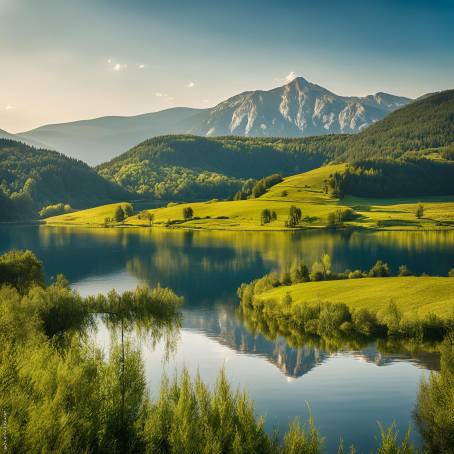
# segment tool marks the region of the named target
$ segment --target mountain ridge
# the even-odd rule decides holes
[[[339,96],[325,88],[299,77],[282,86],[267,90],[259,90],[247,91],[231,97],[211,108],[199,109],[184,107],[177,107],[155,112],[126,117],[120,116],[105,116],[92,119],[46,125],[18,134],[21,138],[42,143],[48,148],[54,149],[93,165],[109,160],[135,145],[151,137],[172,134],[190,134],[204,136],[225,136],[229,135],[255,137],[303,137],[322,134],[345,133],[356,133],[373,123],[383,118],[389,113],[411,102],[409,98],[401,97],[382,92],[364,97]]]

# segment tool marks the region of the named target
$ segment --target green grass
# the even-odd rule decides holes
[[[123,206],[128,205],[126,201],[121,203],[117,203],[105,205],[93,208],[46,218],[44,221],[51,224],[61,224],[95,226],[102,226],[106,217],[113,218],[115,213],[116,208],[120,205]]]
[[[366,308],[374,312],[386,307],[390,301],[395,303],[403,313],[407,313],[421,317],[433,313],[441,317],[452,316],[454,312],[454,278],[442,277],[388,277],[386,278],[368,278],[314,282],[310,282],[278,287],[260,294],[258,298],[265,300],[273,299],[280,302],[287,293],[291,295],[293,304],[310,303],[322,301],[327,301],[335,303],[345,303],[352,309]]]
[[[389,230],[430,230],[454,227],[454,197],[448,197],[408,199],[372,199],[348,197],[341,200],[329,196],[324,193],[324,182],[333,172],[344,170],[345,164],[324,166],[311,171],[285,178],[284,181],[274,186],[265,194],[259,198],[239,201],[215,201],[181,204],[171,207],[148,210],[156,216],[154,224],[163,226],[168,221],[182,220],[183,207],[192,206],[195,219],[173,225],[174,228],[210,229],[225,230],[286,230],[285,223],[287,219],[289,208],[292,204],[301,208],[303,216],[302,228],[326,228],[328,214],[340,209],[353,208],[358,216],[354,221],[344,224],[351,227],[374,228]],[[101,207],[49,218],[45,222],[53,224],[102,225],[105,217],[113,214],[107,214],[115,205],[107,205]],[[276,212],[277,220],[265,225],[260,224],[261,211],[266,208]],[[147,221],[141,220],[135,216],[128,218],[123,225],[136,226],[148,226]],[[419,202],[424,204],[425,210],[423,219],[416,219],[415,210]]]

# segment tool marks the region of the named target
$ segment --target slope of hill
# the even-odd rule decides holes
[[[334,173],[341,173],[347,168],[345,164],[324,166],[307,172],[286,178],[280,183],[273,186],[262,196],[246,200],[195,202],[175,205],[146,211],[153,216],[153,225],[177,228],[229,230],[289,230],[286,224],[291,205],[301,209],[302,218],[296,227],[305,229],[329,227],[330,215],[348,214],[343,223],[344,226],[364,228],[424,230],[452,228],[454,224],[454,197],[391,199],[371,199],[347,197],[341,200],[327,193],[325,189],[327,180]],[[50,218],[46,221],[51,224],[74,225],[94,225],[103,226],[104,218],[101,213],[105,213],[107,208],[114,212],[115,206],[110,206]],[[128,218],[125,222],[117,225],[141,226],[148,227],[150,223],[150,217],[143,213]],[[276,219],[268,223],[262,224],[262,213],[265,208],[276,213]],[[421,201],[424,205],[424,216],[419,220],[415,214],[417,206]],[[184,220],[184,209],[191,207],[194,217]]]
[[[148,140],[109,162],[98,166],[98,172],[106,178],[119,184],[131,192],[137,192],[148,197],[171,199],[194,199],[225,198],[234,194],[247,178],[261,178],[272,173],[293,174],[318,167],[335,156],[338,145],[346,137],[326,136],[321,139],[275,139],[234,137],[206,138],[194,136],[163,136]],[[319,152],[320,144],[323,144],[324,152]]]
[[[345,97],[336,95],[329,91],[302,78],[297,78],[283,86],[267,91],[258,90],[239,94],[209,109],[174,108],[158,112],[130,117],[105,117],[89,120],[43,126],[20,134],[22,138],[41,142],[70,156],[95,164],[111,159],[127,149],[150,137],[168,134],[191,134],[205,136],[222,136],[226,135],[268,137],[300,137],[313,135],[356,132],[381,119],[391,112],[407,104],[411,99],[380,93],[364,97]]]
[[[454,89],[426,95],[403,108],[392,113],[382,120],[371,126],[359,134],[352,137],[348,147],[338,159],[351,162],[358,159],[381,158],[398,158],[404,156],[410,152],[425,149],[442,147],[454,142]]]
[[[21,143],[0,138],[0,202],[2,206],[0,220],[20,218],[27,219],[36,215],[37,211],[45,206],[58,203],[69,204],[74,208],[82,208],[112,201],[127,199],[131,197],[129,193],[117,185],[104,179],[84,163],[67,157],[55,151],[33,148]]]
[[[0,139],[15,140],[13,141],[21,142],[27,145],[40,148],[45,148],[44,144],[32,139],[28,139],[19,135],[10,133],[4,130],[0,129]]]

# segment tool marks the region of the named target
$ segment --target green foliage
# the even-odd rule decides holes
[[[272,212],[268,209],[263,209],[261,213],[261,224],[267,224],[271,222],[272,218]]]
[[[114,214],[114,218],[115,222],[120,222],[124,221],[125,217],[125,213],[121,205],[118,205],[116,209]]]
[[[0,255],[0,285],[8,284],[17,289],[22,294],[26,294],[33,286],[44,286],[44,277],[42,268],[42,264],[36,256],[31,251],[27,250],[23,251],[13,250]]]
[[[383,260],[378,260],[369,272],[369,277],[386,277],[390,276],[390,272],[388,264],[382,261]]]
[[[253,180],[247,180],[243,185],[240,191],[235,194],[233,198],[235,200],[242,200],[250,198],[257,198],[266,193],[269,188],[283,181],[282,176],[278,174],[274,174],[267,177],[263,178],[256,182]]]
[[[328,180],[328,184],[333,194],[346,194],[364,197],[410,197],[419,196],[450,195],[454,194],[454,188],[452,184],[454,177],[454,162],[429,159],[422,157],[402,159],[370,159],[357,161],[347,167],[344,173],[334,173]],[[423,217],[423,206],[417,211],[416,216]]]
[[[441,349],[441,369],[440,373],[432,373],[429,379],[424,380],[420,386],[415,413],[419,428],[424,440],[424,447],[426,452],[447,454],[452,452],[452,448],[454,445],[454,336],[452,332],[447,337]]]
[[[399,267],[399,276],[412,276],[413,274],[410,270],[406,265],[402,265],[400,266]]]
[[[454,277],[454,269],[453,267],[450,271],[449,269],[448,276],[449,277]]]
[[[302,217],[302,213],[300,208],[293,205],[291,205],[289,211],[288,219],[286,223],[286,226],[292,228],[296,227],[301,221]]]
[[[194,215],[193,209],[190,207],[184,207],[182,211],[183,219],[186,220],[192,219]]]
[[[117,200],[122,200],[130,198],[130,194],[117,185],[101,177],[97,172],[81,161],[69,158],[58,152],[30,147],[22,143],[4,139],[0,139],[0,208],[6,204],[6,210],[0,209],[0,220],[17,219],[27,219],[38,214],[42,208],[61,203],[80,208],[102,204]]]
[[[49,217],[72,212],[73,210],[69,204],[57,203],[59,204],[49,205],[47,206],[42,208],[39,212],[40,217],[43,218]]]

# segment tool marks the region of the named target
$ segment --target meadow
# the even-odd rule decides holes
[[[321,167],[314,170],[286,178],[280,183],[272,187],[260,197],[246,200],[226,201],[213,200],[204,202],[172,204],[166,207],[146,210],[153,218],[152,225],[179,228],[219,230],[286,230],[320,228],[328,227],[328,215],[341,211],[352,210],[353,217],[336,227],[349,227],[386,230],[440,230],[452,228],[454,224],[454,197],[425,197],[410,199],[379,199],[352,197],[348,196],[341,199],[331,196],[325,189],[325,183],[331,174],[342,171],[346,164],[336,164]],[[113,218],[116,208],[123,203],[106,205],[90,209],[48,218],[44,221],[49,224],[104,226],[106,218]],[[129,217],[123,221],[109,224],[111,226],[151,226],[143,212]],[[302,220],[296,227],[290,228],[286,226],[291,205],[301,208]],[[260,216],[264,208],[276,213],[276,219],[263,225]],[[193,217],[185,220],[183,216],[184,208],[192,207]],[[425,212],[421,218],[416,218],[416,209],[422,203]]]

